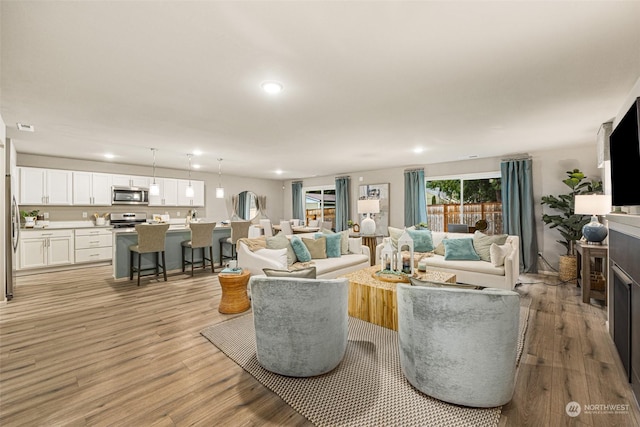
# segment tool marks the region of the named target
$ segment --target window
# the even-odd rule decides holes
[[[318,220],[320,225],[324,221],[331,221],[332,225],[331,229],[335,229],[335,217],[336,199],[335,186],[329,187],[315,187],[303,189],[305,204],[305,220],[306,224],[309,224],[309,220]]]
[[[448,224],[467,224],[472,232],[477,229],[489,234],[497,234],[502,233],[502,213],[500,172],[484,174],[473,174],[460,176],[430,177],[426,178],[426,194],[428,227],[433,231],[448,231]]]

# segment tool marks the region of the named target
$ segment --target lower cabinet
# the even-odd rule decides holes
[[[112,259],[112,232],[108,229],[75,229],[75,263],[107,261]]]
[[[74,243],[73,230],[21,230],[21,235],[19,243],[19,268],[24,269],[74,264]]]

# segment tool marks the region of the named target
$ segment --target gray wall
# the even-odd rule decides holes
[[[534,200],[536,204],[537,236],[539,250],[552,267],[557,269],[560,255],[564,254],[564,247],[555,241],[562,238],[557,230],[550,230],[541,220],[544,207],[540,204],[542,195],[567,193],[570,189],[561,182],[566,176],[565,171],[577,168],[583,171],[588,178],[601,179],[602,170],[596,168],[596,145],[595,141],[574,147],[527,153],[532,157],[534,180]],[[406,167],[339,174],[351,176],[351,201],[350,205],[351,219],[357,222],[356,204],[359,184],[389,183],[390,201],[389,226],[404,227],[404,170],[417,166],[410,165]],[[484,158],[437,164],[416,165],[425,168],[425,177],[500,171],[501,158]],[[304,187],[335,185],[335,176],[326,176],[302,179]],[[284,186],[284,218],[292,218],[291,181],[285,181]],[[538,268],[542,271],[554,271],[540,260]]]
[[[266,196],[267,200],[266,214],[272,219],[282,217],[283,196],[281,180],[256,179],[229,175],[223,173],[222,182],[225,192],[225,199],[215,199],[215,189],[218,184],[218,174],[192,171],[192,179],[205,181],[205,208],[199,210],[199,217],[217,221],[227,220],[232,216],[231,201],[231,195],[246,190],[252,191],[256,194]],[[24,166],[121,174],[151,176],[152,171],[151,167],[140,166],[108,162],[88,161],[57,157],[42,156],[18,153],[18,166]],[[187,216],[187,207],[153,207],[133,208],[125,206],[106,206],[98,207],[82,206],[78,207],[72,206],[59,207],[49,206],[35,206],[42,212],[48,212],[51,221],[83,221],[82,212],[86,212],[90,215],[96,212],[100,214],[108,212],[125,212],[129,211],[144,212],[151,214],[168,212],[172,218]],[[181,170],[156,168],[156,176],[183,179],[188,179],[188,171]],[[21,206],[21,209],[29,210],[30,206]]]

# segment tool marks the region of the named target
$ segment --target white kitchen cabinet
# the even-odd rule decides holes
[[[115,175],[115,173],[112,177],[112,185],[116,186],[131,187],[139,187],[148,188],[150,184],[150,178],[146,176]]]
[[[107,261],[112,259],[112,245],[113,235],[111,229],[75,229],[75,263]]]
[[[178,187],[177,191],[178,201],[178,206],[204,207],[205,191],[204,181],[195,180],[191,180],[191,183],[194,190],[194,197],[186,197],[186,189],[189,183],[189,180],[178,180]]]
[[[19,269],[25,269],[52,266],[66,265],[74,263],[74,239],[72,230],[21,230],[18,253],[19,253],[18,261]]]
[[[72,172],[64,170],[48,169],[24,167],[19,168],[20,184],[20,204],[27,205],[72,205]]]
[[[159,195],[155,196],[149,195],[149,206],[178,206],[178,180],[171,178],[156,178],[156,183],[158,184],[160,192]]]
[[[73,172],[73,205],[90,205],[111,206],[111,198],[112,174],[85,172]]]

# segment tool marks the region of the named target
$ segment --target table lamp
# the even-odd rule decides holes
[[[360,229],[361,234],[366,235],[371,235],[375,234],[376,228],[375,221],[371,218],[371,214],[379,213],[380,209],[379,200],[375,199],[367,199],[363,200],[358,200],[357,204],[358,214],[369,214],[365,219],[363,219],[361,224]]]
[[[584,236],[589,244],[600,244],[608,235],[607,227],[598,221],[598,215],[605,215],[611,211],[611,195],[591,194],[593,195],[576,195],[574,212],[577,214],[591,215],[591,221],[583,227],[582,232]]]

